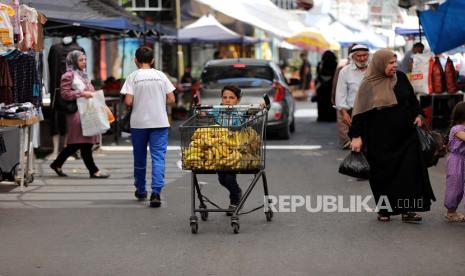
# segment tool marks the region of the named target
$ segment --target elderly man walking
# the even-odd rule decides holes
[[[348,127],[346,127],[341,129],[340,141],[344,149],[348,149],[350,145],[350,140],[348,136],[348,128],[351,124],[351,114],[354,103],[361,81],[365,75],[369,60],[369,51],[368,46],[357,44],[349,51],[349,55],[351,62],[350,64],[341,69],[338,78],[335,96],[335,104],[343,123]]]

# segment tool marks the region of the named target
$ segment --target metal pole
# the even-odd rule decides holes
[[[125,40],[125,36],[124,34],[122,38],[123,40],[123,44],[122,55],[122,59],[121,63],[122,61],[121,70],[121,79],[125,78],[124,77],[124,71],[125,55],[125,51],[126,45]]]
[[[421,25],[420,12],[417,8],[416,13],[418,18],[419,28],[419,41],[421,44],[422,40],[421,27]]]
[[[178,42],[177,48],[178,66],[178,81],[180,81],[182,77],[184,70],[184,59],[182,45],[181,46]],[[181,27],[181,11],[180,0],[176,0],[176,27],[178,32]]]

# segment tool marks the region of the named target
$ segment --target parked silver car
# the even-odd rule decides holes
[[[214,105],[220,103],[220,93],[222,88],[226,85],[235,85],[241,88],[242,92],[241,104],[255,104],[260,103],[263,99],[263,95],[267,94],[271,100],[271,106],[268,116],[267,132],[268,131],[283,139],[290,139],[291,132],[295,132],[295,121],[294,117],[295,107],[295,103],[279,67],[270,61],[254,59],[220,59],[207,62],[202,72],[199,93],[201,104],[206,105]]]

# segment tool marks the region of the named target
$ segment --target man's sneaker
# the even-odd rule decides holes
[[[234,212],[237,207],[236,205],[230,204],[228,208],[230,211],[226,212],[227,217],[228,216],[232,216]]]
[[[152,193],[150,199],[150,207],[155,208],[157,208],[161,206],[161,202],[160,195],[156,193]]]
[[[139,192],[135,191],[135,196],[139,201],[143,201],[147,199],[147,192],[141,193],[137,193]]]

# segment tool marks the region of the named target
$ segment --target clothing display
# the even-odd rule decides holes
[[[35,57],[28,54],[22,53],[18,50],[14,50],[4,55],[4,56],[8,63],[11,78],[13,86],[12,87],[12,102],[17,103],[30,102],[37,106],[42,106],[42,101],[40,93],[40,84]]]
[[[8,104],[12,103],[13,99],[12,90],[13,83],[11,77],[8,63],[5,57],[0,57],[0,102],[7,104]]]
[[[13,34],[14,36],[13,27],[13,26],[10,20],[10,17],[15,15],[15,11],[14,10],[11,6],[3,4],[0,4],[0,43],[4,46],[8,46],[13,45],[14,41]]]
[[[35,48],[38,42],[38,31],[39,33],[38,24],[38,12],[33,8],[29,7],[26,5],[20,5],[20,22],[23,34],[23,39],[18,43],[18,48],[24,51]]]

